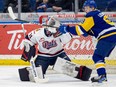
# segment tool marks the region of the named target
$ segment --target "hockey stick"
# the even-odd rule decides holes
[[[38,25],[38,23],[29,21],[18,19],[15,15],[11,6],[8,7],[9,16],[14,20],[25,23],[35,24]],[[42,24],[41,26],[51,27],[55,28],[59,28],[51,25]],[[2,26],[4,27],[5,26],[6,28],[6,25]]]
[[[29,21],[18,19],[15,15],[11,6],[8,7],[9,16],[14,20],[27,23],[34,24],[38,25],[38,23]],[[40,25],[43,26],[50,27],[58,29],[58,27],[50,25],[42,24]],[[55,37],[62,35],[62,33],[60,33]],[[24,23],[21,23],[22,27],[24,27],[23,24]],[[7,26],[5,25],[4,25],[5,27]],[[23,31],[24,31],[24,30],[23,29]],[[57,33],[58,33],[58,32],[57,31]]]
[[[24,20],[18,19],[14,14],[13,10],[11,6],[8,7],[9,16],[14,20],[27,23],[32,23],[32,22]]]
[[[49,81],[49,79],[48,78],[44,78],[43,75],[42,68],[43,67],[39,66],[39,72],[40,70],[39,74],[40,75],[38,75],[35,64],[33,60],[33,56],[30,61],[31,66],[32,70],[32,73],[34,77],[35,82],[38,83],[36,82],[44,83]]]

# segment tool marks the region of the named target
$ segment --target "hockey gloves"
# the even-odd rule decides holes
[[[69,32],[67,30],[69,26],[65,25],[61,25],[58,30],[62,33],[64,33]]]
[[[31,57],[33,56],[34,57],[36,53],[36,49],[35,46],[30,46],[30,49],[27,53],[25,50],[25,46],[23,52],[23,53],[21,57],[22,60],[26,61],[30,61]]]

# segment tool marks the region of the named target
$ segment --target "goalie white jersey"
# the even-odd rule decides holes
[[[38,45],[39,56],[40,55],[42,55],[47,56],[45,55],[50,56],[55,56],[57,53],[57,55],[61,52],[63,51],[63,44],[65,44],[70,41],[72,37],[71,36],[69,33],[64,34],[57,37],[56,38],[52,35],[49,37],[47,37],[45,33],[45,29],[43,28],[39,28],[41,29],[38,29],[31,31],[28,35],[29,40],[33,43]]]

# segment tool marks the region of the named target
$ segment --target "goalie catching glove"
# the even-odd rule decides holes
[[[24,41],[23,39],[24,48],[21,58],[22,60],[26,61],[30,61],[31,57],[34,57],[36,53],[36,49],[32,42],[28,41],[30,40],[25,39]]]

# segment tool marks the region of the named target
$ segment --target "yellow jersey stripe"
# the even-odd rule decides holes
[[[105,68],[105,64],[103,63],[98,63],[95,65],[96,69],[101,68]]]
[[[104,19],[106,23],[111,25],[115,25],[114,22],[113,22],[109,20],[107,14],[106,16],[105,14]]]
[[[84,19],[86,20],[81,24],[79,25],[82,26],[85,31],[89,31],[94,25],[94,21],[93,17],[89,17]]]
[[[79,26],[78,25],[74,26],[76,27],[76,31],[79,36],[81,35],[81,32],[79,30]]]
[[[101,36],[98,40],[108,37],[112,35],[115,35],[116,33],[116,32],[115,32]]]

